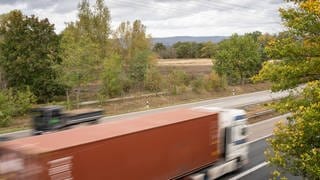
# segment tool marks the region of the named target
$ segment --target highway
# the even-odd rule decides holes
[[[289,114],[277,117],[264,121],[250,125],[249,126],[249,143],[248,141],[249,147],[249,163],[239,170],[235,172],[222,176],[219,180],[239,180],[237,179],[244,180],[254,180],[258,179],[261,180],[265,180],[272,179],[272,173],[274,169],[265,161],[264,151],[266,150],[267,146],[266,139],[272,137],[272,130],[275,124],[280,121],[284,120]],[[289,174],[286,174],[286,177],[291,180],[302,180],[302,178],[293,176]]]
[[[275,124],[280,121],[285,119],[288,115],[288,114],[281,116],[277,117],[250,125],[248,126],[249,130],[248,145],[249,143],[249,158],[250,162],[244,167],[240,170],[226,175],[219,179],[269,179],[270,175],[273,170],[265,161],[264,154],[265,149],[267,146],[266,142],[266,138],[271,136]],[[107,117],[103,117],[102,121],[106,121],[117,120],[127,118],[133,118],[144,114],[148,114],[161,111],[179,108],[196,107],[202,106],[203,107],[221,107],[228,108],[239,107],[247,105],[260,103],[281,98],[289,94],[285,92],[277,93],[272,93],[269,91],[261,91],[258,92],[222,98],[204,101],[161,108],[138,112],[129,113],[125,114]],[[11,139],[29,136],[31,131],[28,130],[0,135],[0,138],[8,137]],[[294,177],[290,176],[290,179],[301,179]]]
[[[223,176],[223,177],[219,178],[219,180],[228,180],[226,179],[233,180],[267,180],[271,178],[272,180],[272,173],[274,169],[274,168],[270,166],[267,162],[265,162],[264,152],[267,147],[266,140],[269,137],[264,137],[264,138],[254,141],[250,142],[249,151],[249,160],[250,162],[242,168],[242,169],[232,173]],[[303,178],[287,174],[286,173],[286,177],[290,180],[302,180]]]
[[[162,108],[152,109],[144,111],[135,112],[118,115],[112,116],[108,116],[104,117],[101,121],[105,121],[116,120],[127,118],[133,118],[145,114],[149,114],[166,110],[170,110],[180,108],[189,108],[202,106],[203,107],[218,107],[231,108],[240,107],[252,104],[256,104],[265,102],[282,98],[289,95],[288,91],[273,93],[269,90],[265,91],[261,91],[239,95],[232,96],[197,102],[166,107]],[[24,131],[19,131],[11,133],[3,134],[0,135],[0,139],[13,139],[25,137],[31,135],[31,130],[22,130]]]
[[[206,107],[212,107],[231,108],[242,107],[248,105],[261,103],[274,100],[280,99],[289,95],[289,92],[287,91],[273,93],[269,90],[265,90],[267,91],[261,91],[239,95],[231,96],[220,98],[209,100],[202,101],[191,103],[177,105],[160,108],[152,109],[151,110],[135,112],[124,114],[106,117],[102,119],[105,120],[112,120],[126,118],[133,118],[139,116],[143,114],[148,114],[165,110],[170,110],[180,108]]]

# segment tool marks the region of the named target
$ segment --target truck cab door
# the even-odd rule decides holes
[[[247,163],[248,159],[248,151],[247,136],[248,136],[247,125],[243,124],[239,124],[239,125],[228,127],[226,129],[226,141],[225,160],[239,159],[238,160],[239,166],[243,165],[243,164]]]

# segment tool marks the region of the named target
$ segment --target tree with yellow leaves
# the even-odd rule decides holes
[[[274,136],[269,139],[270,148],[266,150],[266,155],[269,162],[277,167],[277,175],[287,172],[310,179],[319,179],[320,175],[320,80],[320,0],[288,0],[288,2],[293,2],[296,6],[286,9],[280,9],[280,13],[284,24],[289,31],[281,33],[276,40],[271,41],[266,49],[270,57],[278,60],[265,63],[262,69],[258,75],[253,78],[256,80],[270,80],[273,84],[273,90],[276,91],[284,90],[296,87],[300,84],[307,84],[299,97],[290,96],[276,105],[277,109],[281,111],[288,111],[292,112],[292,117],[288,119],[288,123],[280,123],[274,131]]]

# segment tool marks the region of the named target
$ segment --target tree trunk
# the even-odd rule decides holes
[[[76,99],[77,103],[76,101],[77,107],[78,110],[80,106],[80,92],[81,88],[79,87],[78,86],[76,95]]]
[[[241,73],[240,72],[240,77],[241,85],[244,86],[245,82],[244,75]]]
[[[70,98],[69,94],[69,90],[66,90],[67,106],[67,109],[70,110],[71,109]]]

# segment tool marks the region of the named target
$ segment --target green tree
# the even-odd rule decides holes
[[[166,50],[167,52],[167,47],[162,43],[155,43],[152,50],[153,50],[153,52],[157,53],[160,58],[164,58],[165,56]]]
[[[164,50],[166,50],[166,46],[162,43],[156,43],[153,47],[153,51],[154,51],[158,53],[159,53]]]
[[[199,51],[200,51],[199,54],[200,54],[200,58],[213,58],[214,55],[217,49],[217,45],[209,41],[210,42],[203,43],[203,45]]]
[[[294,2],[296,6],[285,9],[280,9],[280,14],[288,31],[279,35],[276,39],[270,42],[266,49],[269,55],[278,61],[266,62],[255,80],[270,80],[273,84],[273,90],[276,91],[288,89],[296,87],[302,83],[308,83],[304,89],[299,98],[292,96],[288,97],[276,106],[278,110],[292,112],[292,118],[288,118],[288,123],[280,123],[274,132],[274,137],[269,139],[270,148],[266,152],[267,157],[271,164],[275,165],[280,172],[289,172],[310,179],[319,179],[320,175],[320,140],[319,136],[320,128],[320,84],[319,80],[320,76],[320,16],[320,5],[319,1],[311,0],[305,0],[299,1],[289,1]]]
[[[128,21],[126,22],[122,22],[116,30],[113,35],[114,43],[113,48],[114,46],[114,51],[120,55],[125,60],[125,64],[129,64],[129,62],[136,54],[146,50],[151,50],[151,38],[150,36],[146,34],[146,27],[142,24],[140,20],[135,20],[132,24]]]
[[[8,126],[12,121],[14,116],[22,115],[28,112],[32,105],[32,104],[36,102],[36,98],[35,97],[29,89],[27,87],[27,89],[23,91],[19,91],[11,89],[0,90],[0,126]]]
[[[125,87],[128,82],[128,77],[127,79],[125,72],[124,74],[123,68],[122,61],[119,55],[112,55],[105,63],[105,67],[102,79],[103,80],[103,84],[102,93],[107,95],[111,97],[114,97],[120,95],[125,91]]]
[[[147,50],[151,51],[151,36],[146,34],[146,26],[142,24],[143,23],[139,20],[135,20],[133,23],[132,27],[131,40],[131,51],[133,56],[134,56],[141,51],[143,51]]]
[[[198,44],[194,42],[178,42],[173,45],[173,46],[175,49],[177,58],[196,58],[198,50]]]
[[[213,69],[218,73],[220,77],[226,76],[229,82],[238,83],[244,84],[246,79],[251,77],[258,72],[261,66],[261,57],[259,51],[259,45],[254,39],[251,35],[247,35],[241,36],[234,34],[230,38],[219,43],[218,49],[214,57],[215,59]]]
[[[128,73],[130,78],[131,79],[139,85],[137,86],[141,85],[140,83],[144,81],[146,72],[150,68],[154,68],[153,61],[154,58],[151,52],[147,50],[143,51],[137,52],[135,56],[130,60],[129,65]]]
[[[4,75],[9,87],[12,87],[22,89],[26,89],[26,87],[30,87],[31,91],[37,96],[40,101],[48,101],[54,96],[60,94],[64,91],[62,86],[56,81],[57,73],[54,67],[57,64],[62,61],[59,57],[59,38],[54,31],[54,25],[50,24],[47,19],[40,20],[34,16],[24,16],[19,10],[9,12],[1,21],[0,28],[0,35],[2,39],[0,42],[0,64],[4,73]]]
[[[97,0],[93,8],[92,9],[88,0],[83,0],[79,3],[78,10],[78,21],[69,23],[61,35],[61,45],[62,50],[61,56],[64,60],[59,68],[61,71],[61,80],[69,87],[66,93],[68,104],[70,104],[70,92],[76,91],[76,101],[78,105],[80,101],[80,93],[83,86],[90,82],[98,80],[101,76],[103,69],[104,60],[108,57],[110,48],[109,36],[111,32],[110,27],[110,14],[108,9],[105,5],[103,0]]]
[[[83,0],[79,3],[78,8],[78,21],[76,21],[75,25],[78,29],[79,30],[78,35],[85,35],[89,37],[94,43],[97,43],[99,49],[98,54],[101,59],[103,59],[107,57],[110,50],[110,42],[109,37],[111,34],[110,18],[110,14],[109,10],[106,5],[105,6],[104,0],[96,0],[95,4],[92,9],[88,0]]]
[[[260,35],[257,40],[258,40],[258,41],[260,45],[259,52],[261,53],[261,57],[263,62],[268,60],[271,58],[267,55],[269,54],[266,52],[266,48],[268,44],[272,41],[274,41],[275,37],[274,35],[271,35],[267,33]]]
[[[119,54],[123,60],[124,71],[131,80],[136,87],[143,87],[143,83],[145,79],[145,74],[147,73],[147,69],[154,67],[154,61],[155,57],[151,50],[151,43],[150,41],[151,37],[146,34],[146,27],[142,24],[140,20],[135,20],[131,26],[130,22],[122,22],[115,32],[113,36],[114,42],[114,49],[115,53]]]
[[[175,58],[176,58],[176,53],[175,48],[171,47],[170,47],[166,48],[166,49],[162,54],[162,58],[166,59]]]
[[[61,55],[63,60],[60,66],[57,66],[61,72],[60,79],[63,82],[69,87],[66,91],[67,101],[70,105],[70,100],[69,98],[72,91],[76,91],[76,101],[78,106],[80,99],[80,95],[82,87],[91,81],[96,80],[100,73],[99,74],[101,67],[101,61],[99,55],[99,45],[93,41],[88,35],[84,34],[80,36],[77,36],[79,29],[75,25],[71,23],[62,33],[61,43],[60,45],[62,50]]]

